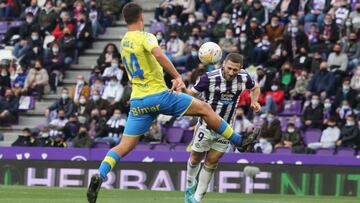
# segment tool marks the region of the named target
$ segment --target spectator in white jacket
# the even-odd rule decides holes
[[[111,79],[106,86],[104,90],[104,92],[102,96],[103,99],[109,101],[111,105],[114,105],[115,103],[120,101],[123,95],[124,89],[124,88],[117,79],[117,77],[115,76],[111,78]]]
[[[339,44],[335,44],[333,48],[333,52],[329,54],[328,60],[327,62],[331,72],[335,72],[339,71],[344,73],[346,71],[348,64],[348,58],[346,54],[345,53],[341,53],[341,45]]]
[[[328,122],[328,126],[322,133],[321,137],[320,142],[309,143],[308,146],[310,148],[315,150],[321,148],[335,148],[336,144],[340,137],[340,129],[336,126],[336,122],[335,119],[331,118],[330,118]]]

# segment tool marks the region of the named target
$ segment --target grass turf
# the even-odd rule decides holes
[[[60,188],[38,187],[12,186],[0,186],[0,203],[86,203],[86,188]],[[205,200],[202,202],[207,203],[286,203],[351,203],[360,202],[360,198],[350,197],[341,197],[339,198],[327,196],[323,197],[305,196],[301,197],[297,196],[285,195],[246,194],[232,193],[208,193]],[[176,203],[180,203],[184,202],[183,197],[183,193],[179,192],[142,191],[134,190],[101,190],[97,203]]]

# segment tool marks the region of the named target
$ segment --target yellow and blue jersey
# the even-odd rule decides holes
[[[167,89],[164,79],[163,74],[163,70],[161,66],[151,52],[152,49],[159,46],[156,37],[152,34],[146,32],[140,31],[131,31],[126,33],[122,40],[121,39],[120,50],[122,60],[129,78],[132,84],[132,93],[131,98],[141,98],[145,97],[149,95],[156,94],[162,92]]]

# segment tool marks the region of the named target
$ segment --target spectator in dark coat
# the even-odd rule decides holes
[[[32,32],[37,31],[35,32],[40,32],[40,26],[37,21],[36,21],[34,16],[33,13],[30,12],[26,14],[26,21],[21,25],[19,29],[19,33],[20,37],[29,38],[30,38]]]
[[[190,14],[188,17],[188,22],[185,23],[182,29],[182,35],[180,35],[182,40],[184,41],[188,40],[188,39],[192,33],[192,32],[194,28],[199,28],[197,29],[201,30],[201,26],[196,22],[196,18],[194,14]]]
[[[36,146],[36,140],[33,136],[29,128],[24,128],[21,135],[18,136],[17,140],[14,141],[11,146],[18,146],[25,147]]]
[[[321,94],[322,98],[328,97],[334,94],[335,88],[335,77],[332,72],[328,71],[328,67],[327,62],[321,62],[320,66],[320,70],[316,72],[310,81],[308,87],[308,91],[318,94]]]
[[[351,108],[354,109],[356,105],[356,101],[357,91],[351,88],[350,85],[350,79],[348,78],[346,78],[343,80],[342,87],[338,89],[334,102],[334,106],[337,108],[340,106],[342,101],[344,100],[348,100],[349,103]]]
[[[312,98],[310,103],[305,109],[301,119],[302,119],[303,125],[302,130],[306,130],[308,128],[321,128],[323,123],[323,106],[320,102],[320,98],[318,95],[314,94],[313,96],[312,94]]]
[[[75,30],[77,42],[76,46],[78,51],[81,52],[85,49],[90,47],[93,40],[92,33],[92,27],[90,22],[86,20],[86,15],[82,14],[77,18],[77,24],[76,22]]]
[[[19,101],[17,97],[13,95],[13,93],[11,89],[7,89],[4,97],[0,99],[0,125],[12,123],[14,123],[16,122],[18,117],[18,113]]]
[[[100,110],[96,109],[94,109],[91,111],[91,115],[89,120],[87,121],[86,126],[88,130],[89,135],[92,139],[106,136],[107,129],[106,122],[107,122],[106,118],[102,117],[100,117]]]
[[[88,102],[87,102],[85,110],[85,114],[90,115],[90,114],[94,109],[98,109],[99,110],[108,108],[110,104],[109,103],[107,100],[102,99],[100,94],[98,90],[94,90],[92,93],[92,96]]]
[[[346,147],[350,147],[354,148],[354,147],[358,146],[359,137],[360,137],[359,132],[360,134],[358,126],[356,125],[355,118],[353,114],[349,114],[351,115],[346,116],[346,122],[345,126],[342,127],[340,137],[336,144],[337,146]]]
[[[247,16],[248,19],[256,18],[259,23],[261,26],[265,26],[267,23],[269,19],[268,18],[268,13],[266,9],[262,5],[260,0],[255,0],[252,2],[252,6],[249,9]]]
[[[191,71],[196,68],[197,68],[200,63],[201,63],[198,57],[198,53],[199,47],[196,45],[192,45],[191,52],[191,54],[187,60],[185,64],[185,67],[187,71]]]
[[[300,132],[296,128],[294,124],[295,123],[288,123],[287,127],[286,132],[283,133],[282,136],[280,143],[276,144],[275,148],[280,147],[290,147],[297,146],[302,144],[301,141],[301,137]]]
[[[284,38],[285,48],[289,57],[291,57],[292,60],[294,56],[298,54],[297,52],[299,51],[301,47],[308,47],[308,40],[306,35],[303,30],[299,29],[299,27],[294,25],[291,27],[291,31],[286,34]]]
[[[60,47],[64,56],[64,62],[67,66],[71,64],[73,61],[75,57],[76,45],[76,39],[74,35],[67,29],[65,29],[64,34],[64,36],[59,39],[59,41]]]
[[[105,69],[106,68],[111,66],[111,63],[114,58],[119,60],[118,61],[122,60],[120,58],[120,54],[115,44],[111,43],[108,43],[103,50],[102,54],[101,54],[97,60],[97,61],[98,66],[100,66],[101,70],[102,73]]]
[[[60,49],[60,45],[56,42],[55,42],[51,45],[51,49],[45,54],[44,61],[44,65],[49,74],[49,83],[52,91],[55,92],[59,82],[61,82],[63,77],[64,72],[66,68],[64,64],[65,60],[61,50]]]
[[[37,146],[42,147],[53,147],[55,143],[54,144],[54,140],[50,137],[49,130],[49,129],[50,128],[46,127],[44,128],[43,128],[39,134],[39,139],[38,137],[36,141],[37,145]]]
[[[10,88],[11,86],[10,75],[7,69],[7,64],[6,66],[5,61],[0,61],[0,96],[3,96],[5,93],[6,88]]]
[[[31,36],[28,42],[29,49],[21,60],[20,63],[22,66],[28,67],[31,63],[32,61],[37,60],[42,60],[44,57],[43,45],[43,41],[39,32],[37,31],[33,31],[31,34]]]
[[[76,115],[71,115],[69,118],[69,120],[65,125],[62,130],[63,132],[65,142],[66,141],[70,141],[74,139],[78,133],[79,129],[81,125]]]
[[[39,13],[37,17],[41,30],[43,33],[48,32],[50,32],[49,33],[53,31],[55,27],[58,14],[56,11],[53,3],[52,0],[46,0],[46,1],[43,8]]]
[[[269,112],[267,115],[266,120],[262,126],[261,127],[261,131],[259,137],[265,139],[269,142],[273,144],[279,143],[281,139],[282,135],[281,126],[280,120],[276,118],[275,114],[277,114],[274,112]]]
[[[77,135],[76,136],[73,140],[73,146],[71,147],[78,148],[90,148],[92,144],[92,140],[87,131],[86,127],[82,126],[81,126],[78,131]]]
[[[73,100],[69,97],[69,92],[67,88],[64,88],[62,92],[62,94],[61,98],[54,103],[46,110],[45,115],[46,116],[48,117],[50,112],[55,110],[57,111],[61,109],[62,109],[65,111],[65,115],[66,117],[70,117],[70,115],[74,114],[75,110],[75,104]]]

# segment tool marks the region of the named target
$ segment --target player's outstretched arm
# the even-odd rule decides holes
[[[174,79],[172,80],[173,86],[171,90],[176,90],[178,94],[181,90],[181,89],[185,87],[185,86],[181,78],[181,76],[178,72],[175,67],[172,63],[162,51],[159,47],[154,47],[151,51],[151,52],[158,62],[168,74],[172,76]]]
[[[261,109],[261,107],[259,103],[258,104],[258,100],[260,93],[260,88],[258,84],[256,83],[254,87],[251,91],[250,95],[251,101],[251,107],[255,112],[259,112]]]

